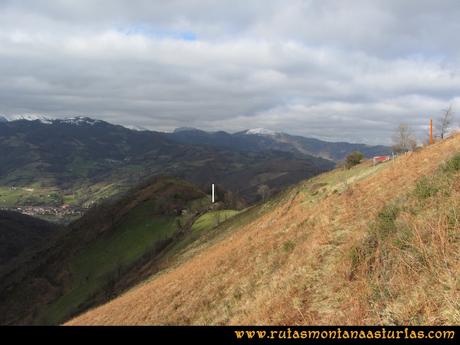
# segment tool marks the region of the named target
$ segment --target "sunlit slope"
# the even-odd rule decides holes
[[[460,222],[460,156],[460,136],[456,135],[446,140],[375,167],[366,162],[350,170],[338,170],[318,176],[293,188],[273,205],[273,201],[267,204],[271,211],[249,221],[217,242],[213,242],[173,269],[155,276],[111,302],[75,318],[69,324],[370,324],[374,323],[391,324],[460,324]]]

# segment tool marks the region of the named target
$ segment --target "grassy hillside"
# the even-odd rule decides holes
[[[148,280],[115,299],[72,320],[69,324],[460,324],[460,134],[449,139],[374,167],[368,161],[349,170],[335,170],[299,184],[270,202],[231,218],[228,223],[237,224],[207,241],[206,237],[181,254],[168,270],[152,275]]]
[[[111,236],[107,238],[100,238],[88,245],[69,260],[68,265],[69,273],[72,277],[72,285],[64,295],[51,303],[36,321],[41,324],[55,324],[64,319],[70,311],[77,310],[80,305],[102,290],[108,290],[112,281],[120,279],[125,269],[127,269],[148,252],[160,247],[162,243],[171,239],[177,229],[175,219],[171,217],[139,218],[141,212],[134,210],[134,214],[130,214],[124,224],[116,228]]]
[[[114,297],[135,282],[131,277],[140,277],[145,267],[156,267],[160,260],[179,251],[238,212],[231,210],[218,210],[211,204],[208,196],[191,184],[174,178],[160,177],[152,180],[114,201],[102,204],[89,211],[85,216],[71,224],[63,236],[54,244],[44,249],[30,258],[10,267],[7,274],[0,277],[0,324],[57,324],[65,320],[70,316]]]

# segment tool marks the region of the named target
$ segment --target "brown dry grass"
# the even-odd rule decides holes
[[[363,164],[349,171],[334,171],[298,186],[270,212],[227,235],[220,241],[206,246],[186,261],[154,277],[107,304],[90,311],[72,320],[69,324],[351,324],[395,323],[426,324],[460,323],[459,302],[460,251],[459,223],[452,224],[452,212],[460,214],[460,181],[457,176],[452,183],[452,193],[421,202],[410,196],[416,183],[421,177],[434,174],[440,164],[460,150],[460,135],[456,135],[444,141],[375,168]],[[354,262],[351,254],[357,248],[362,248],[370,236],[370,229],[379,212],[396,200],[405,207],[396,220],[398,230],[376,245],[367,255]],[[311,185],[324,182],[329,183],[320,196],[312,196]],[[407,237],[398,229],[406,229],[411,235]]]

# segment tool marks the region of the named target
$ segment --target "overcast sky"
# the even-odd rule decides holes
[[[0,115],[40,114],[52,117],[88,116],[116,123],[166,131],[180,126],[191,126],[209,130],[235,131],[257,127],[331,140],[388,144],[394,129],[401,122],[408,122],[423,140],[430,116],[437,117],[452,103],[459,113],[454,123],[460,123],[460,47],[458,40],[460,29],[460,2],[456,0],[309,1],[293,0],[170,0],[166,1],[66,0],[0,1]]]

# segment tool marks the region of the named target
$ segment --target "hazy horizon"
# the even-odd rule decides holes
[[[119,124],[161,131],[188,126],[210,131],[221,130],[235,132],[250,128],[261,128],[331,141],[360,142],[370,144],[389,144],[394,130],[399,123],[409,123],[421,142],[425,137],[430,117],[437,118],[446,107],[460,105],[460,49],[454,44],[459,27],[460,4],[456,1],[258,1],[173,1],[167,2],[135,1],[85,1],[73,2],[44,0],[16,2],[7,0],[0,3],[0,114],[7,116],[31,114],[54,117],[85,116]],[[458,127],[459,118],[455,118],[454,127]]]
[[[142,131],[150,131],[164,133],[172,133],[178,130],[194,130],[203,131],[209,133],[225,132],[231,134],[243,133],[249,131],[258,131],[256,130],[269,131],[278,134],[287,134],[289,135],[321,140],[327,142],[333,142],[337,143],[337,141],[323,137],[299,135],[287,132],[282,130],[276,131],[272,131],[262,127],[254,128],[245,128],[241,130],[233,131],[228,131],[220,129],[214,130],[208,130],[196,127],[186,126],[176,127],[169,130],[159,130],[136,126],[128,123],[117,123],[98,119],[101,121],[105,121],[114,125],[119,125],[131,130]],[[71,120],[77,118],[87,118],[96,120],[95,118],[88,116],[74,116],[49,117],[42,115],[33,115],[29,114],[21,115],[5,116],[0,114],[0,121],[3,116],[7,121],[28,120],[26,121],[45,120]],[[351,144],[385,145],[385,143],[380,143],[369,144],[358,139],[357,141],[344,141]]]

